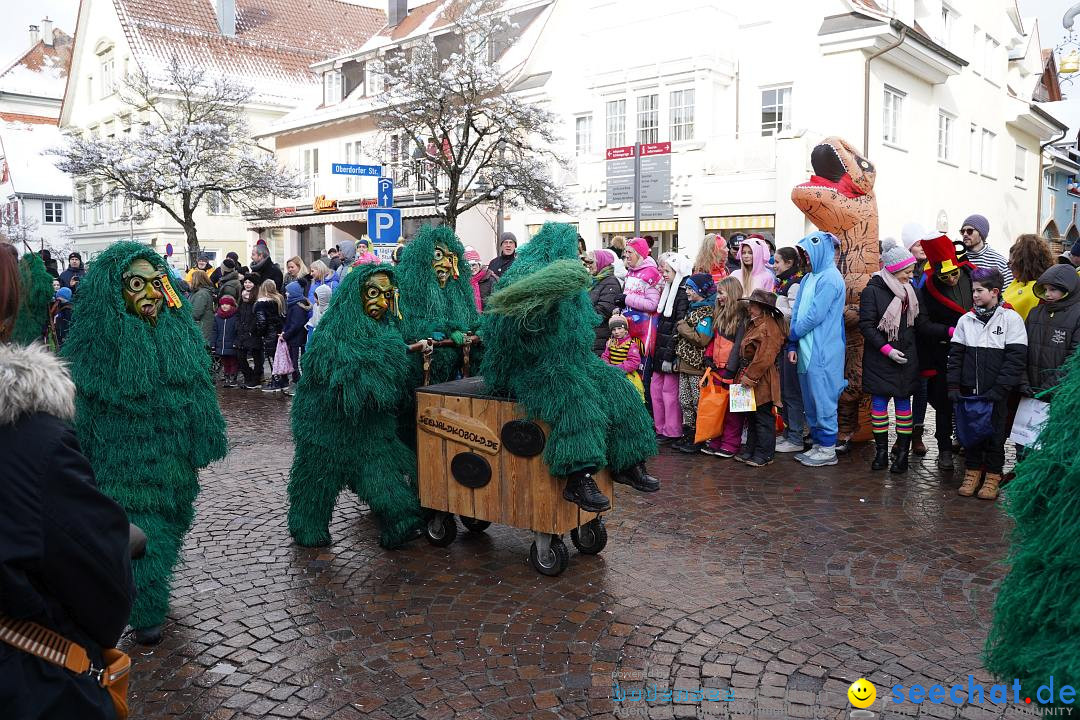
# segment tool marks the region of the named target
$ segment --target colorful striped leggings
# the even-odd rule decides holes
[[[880,433],[887,434],[889,429],[889,415],[888,408],[890,397],[881,395],[872,395],[871,416],[872,429],[875,434]],[[896,426],[897,434],[910,436],[912,432],[913,420],[911,398],[907,397],[901,398],[897,397],[892,399],[894,403],[896,418]]]

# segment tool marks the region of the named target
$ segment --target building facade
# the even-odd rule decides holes
[[[576,210],[563,216],[523,207],[479,208],[459,221],[459,236],[491,256],[498,223],[524,237],[551,218],[576,223],[590,248],[633,231],[633,204],[607,204],[606,149],[641,143],[671,143],[671,210],[666,216],[641,223],[640,232],[659,238],[661,248],[695,253],[705,232],[761,231],[782,244],[792,244],[811,227],[790,200],[791,187],[810,178],[809,152],[824,137],[838,135],[864,151],[877,168],[876,187],[882,234],[898,236],[903,223],[914,221],[956,234],[963,217],[979,211],[991,221],[990,243],[1004,251],[1018,234],[1038,229],[1040,144],[1061,133],[1062,125],[1032,102],[1045,68],[1035,20],[1019,17],[1014,1],[920,0],[729,3],[677,0],[666,3],[551,0],[507,3],[523,20],[513,50],[501,64],[516,95],[545,105],[562,119],[563,154],[572,162],[556,176],[576,200]],[[290,230],[290,243],[304,244],[304,227],[319,227],[323,242],[340,227],[312,210],[315,196],[335,197],[342,213],[353,213],[341,225],[353,236],[366,230],[358,210],[374,199],[374,189],[328,174],[332,162],[377,163],[402,176],[421,158],[403,157],[371,124],[372,91],[362,68],[379,54],[406,45],[419,34],[441,32],[440,15],[453,4],[441,0],[412,8],[400,23],[383,29],[356,51],[315,66],[333,95],[299,108],[266,130],[280,157],[314,180],[305,202],[278,209],[287,216],[268,222]],[[404,184],[395,201],[423,222],[424,189]]]
[[[1046,147],[1044,163],[1040,225],[1041,234],[1047,239],[1056,254],[1071,247],[1080,237],[1080,155],[1075,138]]]
[[[48,249],[64,256],[70,244],[72,201],[70,178],[56,168],[52,157],[45,152],[62,143],[57,123],[71,59],[72,38],[46,19],[29,28],[28,49],[0,73],[0,233],[19,247],[20,251]]]
[[[172,57],[206,70],[210,76],[227,78],[254,89],[245,111],[251,131],[258,132],[318,91],[319,78],[308,69],[313,62],[364,41],[386,21],[382,11],[333,0],[193,0],[181,4],[141,2],[137,0],[82,0],[79,10],[70,81],[67,86],[60,121],[61,130],[107,137],[127,132],[142,119],[118,98],[124,76],[139,70],[158,77]],[[160,252],[173,247],[172,263],[186,264],[184,230],[159,207],[140,223],[133,219],[129,204],[122,197],[96,206],[87,199],[93,195],[90,188],[75,187],[74,244],[89,257],[119,239],[133,239],[150,245]],[[251,244],[245,220],[226,198],[210,198],[199,207],[196,218],[201,247],[217,262],[230,250],[246,258]]]

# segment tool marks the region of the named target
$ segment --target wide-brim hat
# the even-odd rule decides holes
[[[752,291],[749,297],[740,299],[740,302],[750,303],[754,303],[760,306],[775,317],[779,317],[783,315],[776,305],[777,297],[775,293],[763,290],[759,288]]]

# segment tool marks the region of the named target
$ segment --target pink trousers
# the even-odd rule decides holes
[[[683,435],[682,412],[679,400],[679,373],[666,373],[658,371],[654,371],[651,377],[650,391],[655,429],[658,434],[676,439]]]
[[[745,419],[748,413],[729,413],[725,417],[722,435],[708,442],[710,448],[723,450],[734,453],[738,452],[741,446],[742,434]]]

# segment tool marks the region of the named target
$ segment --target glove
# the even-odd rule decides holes
[[[663,361],[661,365],[661,371],[669,374],[673,373],[673,363],[670,361]]]
[[[444,333],[440,332],[433,332],[431,339],[435,341],[441,341],[445,339]]]
[[[951,403],[958,403],[961,398],[961,393],[959,389],[950,389],[948,392],[948,397]]]
[[[896,349],[893,349],[888,352],[888,357],[893,361],[904,366],[908,361],[905,355],[900,351]]]
[[[703,360],[703,368],[714,369],[716,368],[713,358],[709,357],[705,357]]]
[[[619,307],[625,307],[626,296],[625,294],[621,294],[615,298],[615,304]]]
[[[1003,402],[1006,398],[1006,393],[997,386],[996,386],[985,394],[986,398],[996,403]]]
[[[465,337],[465,333],[459,331],[455,331],[451,333],[451,338],[456,345],[460,346],[464,344]]]

